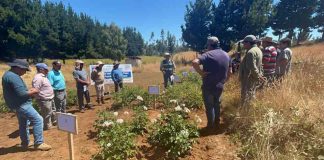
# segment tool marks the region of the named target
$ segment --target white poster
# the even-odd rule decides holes
[[[74,115],[67,113],[57,113],[57,125],[59,130],[65,131],[71,133],[78,134],[77,122],[77,118],[76,115]]]
[[[120,63],[119,68],[123,73],[123,83],[133,83],[133,79],[132,66],[131,64],[121,64]],[[104,72],[105,84],[114,84],[114,82],[112,80],[111,72],[113,68],[113,65],[104,65],[102,69],[102,72]],[[91,65],[89,66],[90,70],[90,76],[91,74],[91,73],[96,66],[97,65]],[[94,81],[91,80],[91,85],[94,85]]]
[[[148,90],[149,94],[154,95],[159,95],[160,93],[160,87],[156,85],[151,85],[153,86],[148,86]]]

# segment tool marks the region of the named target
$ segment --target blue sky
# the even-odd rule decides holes
[[[113,22],[122,28],[129,26],[136,27],[138,31],[140,31],[146,41],[148,41],[152,32],[156,33],[155,34],[155,38],[159,37],[161,29],[164,29],[165,31],[169,31],[177,37],[177,39],[181,38],[181,34],[182,34],[180,26],[184,23],[184,17],[186,9],[186,5],[189,4],[190,0],[47,0],[53,2],[58,2],[62,1],[66,5],[71,5],[74,10],[78,13],[83,12],[92,17],[100,21],[100,22],[109,24]],[[312,35],[319,36],[319,34],[314,31]],[[269,31],[268,35],[273,36]],[[218,0],[214,0],[214,2],[218,3]],[[279,0],[275,0],[276,2]]]
[[[185,6],[189,4],[189,0],[62,0],[62,2],[67,5],[70,4],[74,10],[78,13],[83,12],[95,19],[99,20],[100,22],[109,24],[113,22],[119,26],[123,28],[129,26],[135,27],[142,33],[144,40],[149,40],[151,32],[155,32],[155,37],[159,36],[162,29],[169,31],[173,34],[178,38],[182,37],[181,36],[181,30],[180,26],[184,24]],[[61,0],[48,0],[54,2],[60,2]]]

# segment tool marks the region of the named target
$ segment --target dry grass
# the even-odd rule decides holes
[[[308,46],[304,46],[293,48],[293,60],[292,73],[281,83],[277,83],[274,87],[268,88],[258,91],[257,98],[249,108],[249,110],[245,109],[239,109],[240,92],[238,82],[235,76],[227,85],[223,100],[224,100],[225,112],[232,120],[232,124],[231,128],[234,133],[233,137],[242,142],[242,148],[241,157],[244,159],[315,159],[324,152],[324,119],[323,115],[324,109],[324,43]]]

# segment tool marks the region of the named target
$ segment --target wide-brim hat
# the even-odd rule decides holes
[[[114,61],[113,63],[114,67],[115,65],[119,65],[121,63],[118,61]]]
[[[171,56],[171,54],[167,52],[163,54],[165,55],[163,56]]]
[[[76,60],[75,63],[79,64],[83,64],[85,63],[81,60]]]
[[[29,64],[26,59],[17,59],[13,60],[14,61],[8,63],[9,66],[12,67],[18,67],[22,69],[27,69],[25,70],[30,71]]]
[[[96,64],[96,65],[100,66],[98,65],[103,65],[105,64],[101,61],[97,61]]]

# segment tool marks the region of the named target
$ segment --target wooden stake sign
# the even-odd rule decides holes
[[[156,98],[158,94],[159,96],[160,92],[160,86],[156,85],[150,85],[149,87],[148,85],[148,90],[149,94],[154,95],[154,110],[156,107]]]
[[[73,136],[73,134],[78,134],[77,116],[75,115],[70,114],[66,113],[57,113],[57,123],[58,129],[63,131],[68,132],[68,138],[69,148],[70,156],[70,160],[75,160],[74,153]]]

